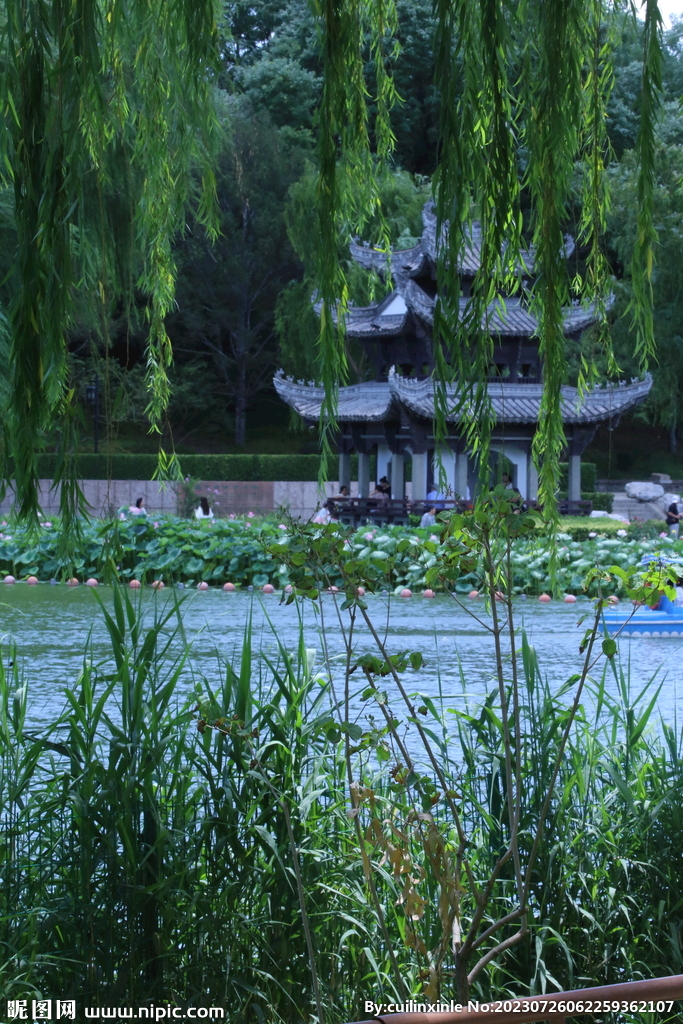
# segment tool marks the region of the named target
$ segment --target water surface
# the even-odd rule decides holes
[[[264,596],[259,593],[183,592],[166,590],[160,593],[142,591],[132,596],[150,625],[156,613],[180,599],[183,628],[193,650],[178,686],[179,702],[204,686],[203,679],[217,687],[227,659],[238,663],[247,621],[252,617],[254,650],[277,659],[278,645],[295,652],[302,624],[306,647],[317,651],[317,666],[322,672],[327,658],[341,693],[345,647],[333,596],[325,595],[319,614],[309,604],[283,606],[278,595]],[[33,724],[54,722],[63,706],[63,687],[74,685],[86,654],[97,662],[111,660],[109,639],[97,596],[111,608],[112,590],[98,587],[97,595],[85,587],[16,584],[0,588],[0,625],[5,657],[9,657],[7,641],[13,642],[29,691],[29,718]],[[494,649],[485,625],[490,619],[483,601],[471,605],[482,621],[478,623],[449,597],[402,599],[377,595],[368,597],[369,615],[391,654],[401,650],[421,651],[425,660],[422,671],[404,676],[407,688],[443,698],[446,706],[462,706],[478,702],[494,685]],[[570,606],[557,601],[546,605],[517,599],[513,608],[519,639],[523,628],[538,654],[539,665],[553,688],[558,688],[583,665],[578,645],[591,618],[592,606],[587,600]],[[634,697],[650,679],[663,684],[657,710],[672,724],[678,710],[683,642],[678,638],[623,638],[614,668],[629,670]],[[376,651],[369,629],[362,623],[356,628],[354,648],[357,653]],[[607,689],[616,695],[619,689],[611,667],[607,674]],[[398,696],[390,679],[384,684],[391,700]],[[181,639],[177,637],[168,658],[181,649]],[[595,678],[601,675],[604,659],[592,670]]]

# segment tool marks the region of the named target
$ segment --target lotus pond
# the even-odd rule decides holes
[[[258,518],[252,515],[202,522],[171,517],[129,517],[123,516],[107,522],[93,520],[81,522],[79,533],[66,545],[59,521],[48,522],[33,530],[6,521],[0,522],[0,579],[7,573],[21,580],[33,574],[41,580],[96,577],[101,581],[115,578],[193,584],[203,580],[215,586],[231,580],[235,585],[260,587],[269,582],[280,588],[288,582],[287,570],[274,559],[269,549],[278,543],[287,542],[290,525],[273,517]],[[558,586],[565,591],[580,594],[587,570],[595,565],[637,564],[644,554],[662,550],[683,555],[683,540],[674,543],[654,524],[633,524],[627,528],[615,521],[587,519],[566,527],[567,531],[558,535],[559,559]],[[388,589],[425,587],[425,574],[433,563],[437,532],[399,526],[380,528],[368,526],[347,533],[346,547],[349,558],[371,560],[384,575],[384,584]],[[550,538],[540,529],[532,535],[513,541],[511,562],[513,593],[534,596],[549,588]],[[475,571],[457,580],[456,589],[462,594],[479,585],[481,573]],[[609,594],[610,584],[602,588]]]

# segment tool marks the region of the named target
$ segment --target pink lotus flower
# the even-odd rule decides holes
[[[235,513],[230,513],[229,516],[230,519],[235,519]]]
[[[668,536],[669,535],[665,532],[660,532],[659,537],[662,538],[667,538]]]
[[[247,514],[248,519],[249,518],[251,518],[255,517],[255,513],[251,511],[250,510]]]
[[[279,530],[286,531],[287,528],[285,524],[279,524],[278,527]]]
[[[431,534],[429,538],[430,541],[433,542],[438,542],[439,539],[437,535],[433,534]]]
[[[590,538],[594,538],[597,536],[596,532],[589,532],[588,537]]]
[[[119,518],[120,520],[125,521],[126,517],[124,512],[120,513]]]
[[[370,532],[366,532],[363,536],[365,540],[370,541],[374,538],[374,533]]]

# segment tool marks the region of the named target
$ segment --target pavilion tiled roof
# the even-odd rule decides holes
[[[561,409],[563,422],[567,424],[584,424],[612,420],[644,400],[652,387],[652,377],[648,374],[641,380],[633,379],[630,384],[622,383],[592,388],[580,396],[576,388],[566,386],[561,389]],[[508,383],[500,381],[491,381],[486,385],[496,421],[508,423],[537,423],[539,418],[543,391],[542,383]],[[430,419],[434,418],[434,383],[432,379],[416,380],[398,376],[392,370],[388,383],[397,400],[414,416]],[[448,385],[446,391],[449,407],[454,410],[448,421],[457,421],[467,410],[455,413],[459,400],[458,386]]]
[[[345,422],[382,422],[391,418],[391,413],[396,412],[394,396],[387,381],[369,382],[339,388],[338,403],[338,420]],[[320,420],[321,410],[325,395],[324,388],[312,381],[307,383],[301,380],[295,382],[292,377],[287,377],[280,371],[274,378],[275,387],[280,397],[296,411],[303,419],[316,422]]]
[[[394,292],[379,303],[366,307],[350,307],[347,312],[346,331],[350,337],[362,338],[395,336],[405,331],[411,314],[417,316],[429,325],[433,325],[435,300],[430,296],[413,280],[407,279],[399,284]],[[539,327],[537,319],[524,300],[517,297],[501,297],[488,306],[482,318],[482,328],[497,336],[537,336]],[[569,306],[563,309],[565,334],[573,334],[590,326],[597,318],[595,304]],[[460,316],[465,320],[471,307],[470,302],[466,297],[460,297]]]
[[[373,269],[380,274],[386,273],[388,269],[396,280],[419,277],[429,266],[435,265],[438,257],[437,230],[437,218],[435,204],[431,201],[426,203],[422,211],[423,233],[418,243],[409,249],[386,251],[366,243],[353,242],[350,246],[351,255],[358,264],[369,270]],[[463,226],[464,240],[457,267],[458,273],[468,278],[474,277],[480,268],[482,260],[483,233],[481,222],[475,220]],[[531,276],[534,272],[535,254],[533,248],[520,251],[520,263],[518,270],[521,276]],[[564,258],[569,258],[575,247],[574,239],[569,235],[565,235]],[[447,232],[447,226],[442,232],[442,242]]]
[[[339,422],[379,422],[398,417],[402,408],[413,417],[430,420],[434,418],[434,383],[432,379],[416,380],[399,376],[392,370],[387,381],[363,383],[339,388],[338,416]],[[591,388],[581,397],[575,388],[563,386],[561,394],[562,420],[567,424],[587,424],[613,420],[643,401],[651,389],[652,379],[648,373],[642,380],[633,379],[629,385],[624,382]],[[488,392],[497,423],[532,424],[538,422],[543,390],[542,384],[519,384],[491,381],[488,385]],[[281,398],[306,420],[319,421],[325,390],[313,382],[294,381],[280,373],[275,378],[275,386]],[[456,412],[459,396],[457,386],[447,385],[448,406],[454,411],[446,418],[451,423],[468,414],[466,409]]]

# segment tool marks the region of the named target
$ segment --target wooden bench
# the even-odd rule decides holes
[[[409,517],[411,513],[411,507],[409,501],[396,499],[358,498],[349,498],[335,501],[336,511],[333,515],[341,522],[348,525],[357,526],[368,524],[380,526],[397,524],[402,525],[409,525]]]
[[[465,507],[462,503],[453,500],[423,501],[411,502],[405,499],[381,499],[369,498],[351,498],[335,501],[336,511],[333,516],[345,524],[355,526],[370,524],[378,526],[391,525],[410,525],[410,516],[421,517],[429,509],[436,506],[437,512],[447,509],[453,510]]]
[[[584,516],[589,517],[593,509],[593,502],[589,500],[576,500],[562,499],[558,501],[558,510],[560,515],[573,516]]]
[[[580,500],[558,499],[558,511],[561,516],[580,516],[589,517],[593,509],[593,502],[589,500]],[[541,509],[539,502],[529,502],[527,507],[532,508]]]

